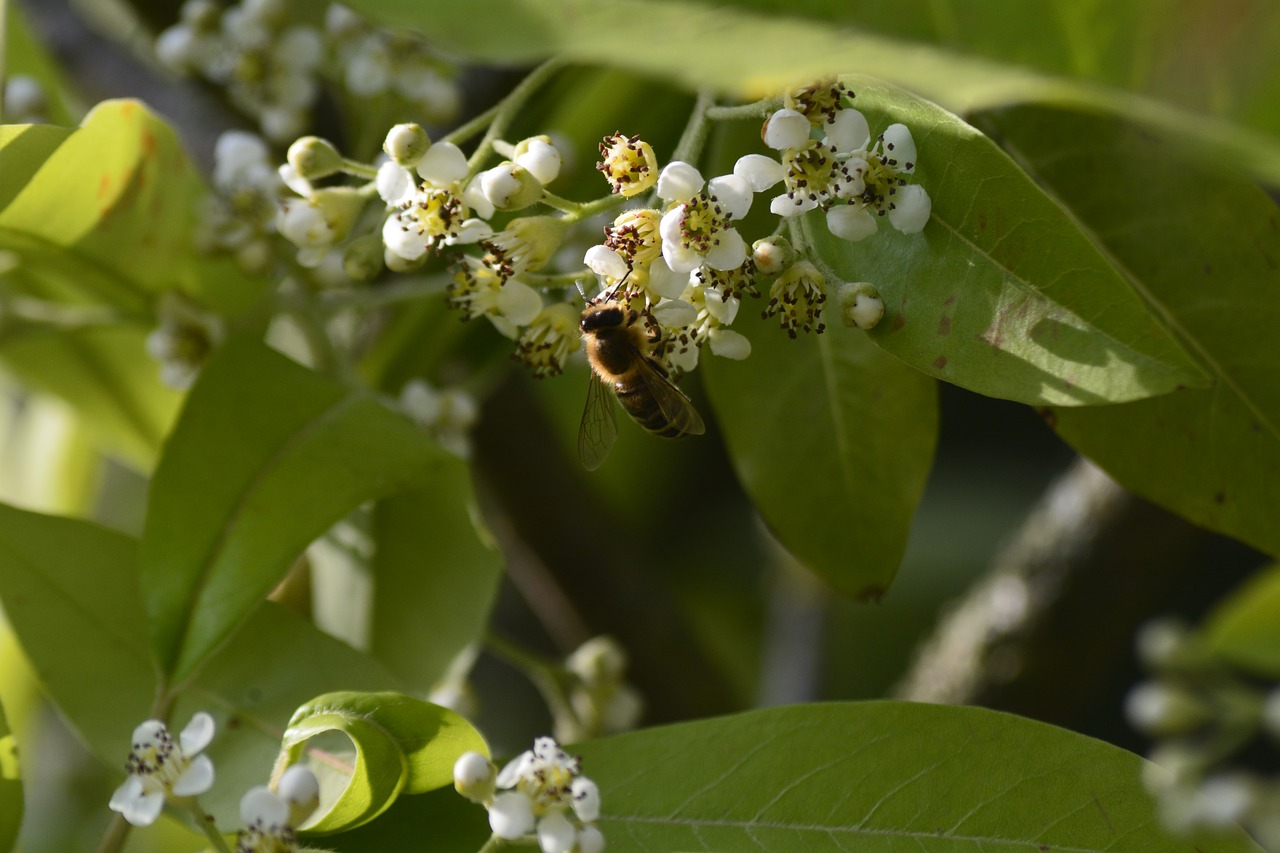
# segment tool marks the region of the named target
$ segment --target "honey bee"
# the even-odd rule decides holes
[[[705,433],[705,425],[689,399],[670,379],[666,370],[652,355],[653,348],[661,339],[659,334],[648,331],[640,320],[640,314],[623,300],[607,298],[588,303],[581,317],[580,328],[592,373],[579,432],[578,444],[581,461],[588,470],[594,470],[602,464],[617,437],[616,418],[606,390],[612,391],[622,408],[644,429],[658,436],[673,439]]]

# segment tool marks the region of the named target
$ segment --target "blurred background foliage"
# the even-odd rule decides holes
[[[632,677],[648,699],[647,724],[693,718],[765,704],[893,696],[946,606],[1002,558],[1018,560],[1015,535],[1040,497],[1076,458],[1034,410],[939,383],[940,433],[936,456],[896,582],[878,602],[848,601],[805,572],[771,537],[740,488],[717,435],[671,447],[625,428],[606,468],[589,478],[578,466],[572,449],[588,374],[580,367],[555,380],[536,381],[506,363],[505,341],[426,304],[390,317],[361,366],[371,386],[393,394],[413,375],[474,379],[486,392],[473,465],[480,506],[507,559],[493,622],[500,632],[556,658],[602,630],[618,635],[632,654]],[[442,4],[427,34],[463,59],[468,110],[479,112],[534,60],[556,51],[580,62],[533,102],[511,136],[548,132],[574,141],[557,192],[573,199],[598,195],[594,141],[620,127],[670,153],[692,103],[689,81],[718,82],[730,94],[763,84],[774,66],[732,52],[734,25],[776,21],[779,37],[817,31],[848,71],[880,76],[912,89],[966,118],[1024,100],[1133,106],[1134,114],[1168,128],[1184,122],[1188,138],[1275,187],[1280,184],[1280,8],[1267,0],[1055,0],[906,0],[891,4],[843,0],[582,4],[529,1],[477,15],[471,3]],[[1264,561],[1264,556],[1128,495],[1115,516],[1121,534],[1093,539],[1089,559],[1115,573],[1081,573],[1051,631],[1026,644],[978,702],[1034,717],[1140,751],[1144,743],[1121,718],[1124,693],[1139,675],[1127,638],[1153,615],[1173,613],[1193,620]],[[11,7],[7,63],[45,81],[53,123],[76,125],[86,106],[108,97],[140,97],[172,121],[186,148],[207,167],[216,133],[240,122],[214,91],[161,74],[147,56],[149,39],[175,19],[175,3],[29,0]],[[23,384],[10,372],[3,377],[4,403],[0,418],[0,500],[25,508],[86,517],[135,534],[141,532],[147,491],[147,453],[106,450],[94,425],[65,400]],[[50,818],[29,821],[22,848],[30,853],[88,848],[108,818],[104,805],[113,786],[44,701],[11,633],[0,634],[0,699],[27,757],[28,812]],[[499,755],[512,752],[549,725],[535,690],[503,660],[482,654],[474,673],[480,724]],[[317,114],[317,132],[370,157],[369,136],[350,138],[337,104]],[[419,2],[366,0],[351,5],[392,24],[420,18]],[[684,15],[732,29],[726,43],[692,51],[698,28],[663,30]],[[589,6],[610,7],[626,50],[595,37]],[[728,163],[751,128],[730,127],[711,146]],[[135,835],[129,850],[172,849],[176,838],[156,832]],[[523,20],[563,24],[542,42]],[[1113,641],[1110,655],[1083,654],[1099,633]],[[1071,701],[1042,701],[1049,683]]]

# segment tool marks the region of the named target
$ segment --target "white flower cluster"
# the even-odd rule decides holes
[[[285,141],[301,133],[319,92],[317,74],[325,58],[325,41],[319,30],[305,25],[288,25],[287,0],[245,0],[224,10],[214,0],[188,0],[181,7],[179,22],[159,34],[155,47],[158,58],[175,71],[197,74],[225,88],[234,105],[256,119],[264,135],[275,141]]]
[[[480,753],[468,752],[457,760],[454,770],[455,788],[464,796],[487,807],[492,831],[500,840],[513,841],[534,837],[543,853],[600,853],[605,847],[604,836],[594,824],[600,813],[600,793],[595,783],[581,774],[578,759],[565,752],[551,737],[536,739],[533,749],[525,752],[499,770]]]
[[[827,277],[813,261],[792,255],[786,240],[768,237],[748,247],[737,226],[750,211],[754,195],[783,183],[783,192],[770,200],[770,211],[785,221],[817,209],[825,210],[828,228],[838,237],[857,241],[875,234],[880,216],[905,234],[922,231],[932,210],[929,196],[921,186],[907,183],[916,166],[916,147],[907,127],[895,123],[873,140],[864,114],[843,104],[853,96],[839,84],[826,82],[791,93],[787,106],[771,114],[762,132],[766,145],[780,152],[779,159],[748,153],[737,161],[732,173],[706,180],[692,164],[674,160],[654,175],[655,158],[645,142],[616,134],[600,146],[605,158],[598,166],[618,193],[631,196],[656,183],[656,195],[665,205],[660,209],[624,211],[606,231],[605,243],[588,248],[583,261],[611,291],[625,284],[627,297],[644,301],[641,307],[660,333],[659,355],[674,371],[692,371],[704,343],[714,354],[739,360],[750,355],[750,341],[731,329],[743,295],[757,295],[759,285],[770,285],[764,316],[776,316],[787,333],[823,332],[822,311],[828,295]],[[870,291],[855,324],[867,329],[879,319]]]
[[[334,3],[329,6],[325,16],[325,30],[334,48],[346,90],[359,98],[371,98],[390,93],[396,95],[433,125],[452,121],[460,108],[460,92],[455,80],[454,68],[439,58],[425,41],[407,34],[393,33],[376,29],[347,7]]]
[[[207,254],[230,253],[246,272],[257,273],[267,269],[274,257],[274,248],[270,238],[275,232],[279,198],[284,187],[266,142],[257,134],[241,131],[227,131],[218,138],[214,151],[214,167],[212,175],[212,193],[206,197],[195,238],[198,249]]]
[[[1258,772],[1252,759],[1267,740],[1280,746],[1280,686],[1266,686],[1217,657],[1199,636],[1184,625],[1164,619],[1145,626],[1138,636],[1138,657],[1156,676],[1133,687],[1126,701],[1126,714],[1134,727],[1156,740],[1143,774],[1144,784],[1156,796],[1163,824],[1178,832],[1242,826],[1266,849],[1280,848],[1280,778]]]
[[[213,762],[203,752],[213,739],[215,728],[213,718],[205,712],[197,712],[175,740],[161,720],[147,720],[133,731],[131,751],[125,765],[128,776],[112,795],[108,806],[134,826],[149,826],[158,819],[166,802],[172,800],[177,804],[190,803],[213,787],[215,776]],[[319,785],[313,771],[301,765],[293,765],[282,773],[274,791],[264,785],[250,789],[241,799],[241,818],[246,826],[237,835],[236,853],[293,853],[299,849],[295,830],[313,813],[319,803]]]
[[[441,446],[460,458],[468,458],[470,454],[469,432],[478,419],[479,413],[475,400],[463,390],[456,388],[437,389],[425,380],[416,379],[409,382],[402,388],[399,401],[401,410],[420,426],[430,432]]]
[[[568,692],[568,700],[573,712],[572,720],[558,714],[555,721],[555,734],[559,741],[580,741],[631,730],[636,726],[643,711],[643,701],[638,691],[624,679],[628,659],[625,651],[611,636],[597,636],[583,643],[566,659],[566,669],[575,679]]]

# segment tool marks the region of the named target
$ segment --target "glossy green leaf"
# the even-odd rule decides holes
[[[15,739],[8,726],[2,705],[0,708],[0,850],[7,850],[11,849],[17,837],[22,821],[24,801],[21,768]]]
[[[137,542],[129,536],[82,521],[0,507],[0,601],[39,679],[69,721],[96,753],[116,766],[127,753],[130,732],[147,716],[155,696],[156,676],[147,641],[146,621],[136,576]]]
[[[1176,837],[1160,827],[1156,805],[1141,783],[1142,759],[1110,745],[1041,723],[978,708],[886,702],[785,707],[643,731],[577,747],[584,771],[602,790],[601,826],[611,849],[634,851],[901,851],[986,851],[997,849],[1096,851],[1259,851],[1240,829],[1217,836]]]
[[[1162,394],[1188,384],[1203,383],[1203,372],[1186,356],[1146,308],[1123,274],[1057,204],[985,136],[955,117],[907,93],[864,81],[856,84],[857,102],[872,117],[874,133],[899,120],[910,126],[919,151],[913,182],[926,188],[933,201],[932,217],[921,234],[904,236],[884,222],[877,234],[856,244],[830,236],[821,213],[810,214],[812,230],[827,262],[848,279],[869,281],[882,291],[887,314],[871,335],[878,344],[917,369],[986,395],[1031,403],[1070,405],[1126,401]]]
[[[80,416],[88,433],[101,446],[144,470],[149,470],[178,411],[182,396],[159,382],[159,366],[144,354],[146,328],[124,325],[73,330],[39,329],[0,340],[0,358],[9,369],[31,384],[69,403]]]
[[[370,628],[370,652],[415,689],[425,692],[446,675],[450,662],[468,646],[481,641],[501,576],[502,559],[479,525],[468,467],[462,460],[442,454],[433,467],[429,487],[380,501],[373,515],[374,558],[372,564],[375,588]]]
[[[746,361],[735,362],[705,354],[700,368],[736,473],[766,523],[787,549],[841,592],[857,596],[875,596],[889,588],[902,556],[911,519],[929,473],[937,432],[936,392],[933,381],[876,348],[862,331],[838,325],[819,335],[802,335],[793,341],[772,322],[746,316],[745,309],[733,326],[749,336],[754,350]]]
[[[152,641],[164,671],[177,682],[189,677],[281,578],[306,545],[362,502],[422,484],[441,453],[409,421],[394,414],[370,395],[350,391],[252,340],[235,340],[226,344],[205,367],[168,442],[152,483],[141,560],[141,576],[152,627]]]
[[[28,658],[52,700],[95,755],[111,768],[118,768],[127,754],[133,727],[149,716],[156,697],[157,675],[150,653],[137,574],[137,542],[128,536],[82,521],[31,513],[0,506],[0,599]],[[177,698],[170,718],[172,728],[179,731],[197,710],[212,713],[218,731],[209,752],[217,768],[219,783],[201,802],[226,827],[239,823],[239,798],[248,787],[267,782],[286,722],[298,707],[319,693],[340,688],[393,690],[399,683],[371,658],[322,633],[297,616],[269,602],[258,607],[231,641],[208,663],[187,693]]]
[[[491,63],[531,63],[557,54],[575,62],[617,67],[678,82],[693,90],[706,87],[751,98],[771,96],[796,82],[836,73],[871,74],[921,94],[958,114],[1049,97],[1076,104],[1120,111],[1154,126],[1224,152],[1273,183],[1280,184],[1280,144],[1273,119],[1259,120],[1255,130],[1127,92],[1106,88],[1088,80],[1076,80],[1042,74],[1019,63],[968,55],[953,48],[871,31],[847,5],[839,9],[841,25],[799,17],[788,3],[775,15],[666,0],[612,0],[606,5],[590,0],[490,0],[482,16],[468,0],[437,0],[428,7],[415,0],[352,0],[351,6],[381,20],[418,29],[442,45]],[[1089,39],[1106,16],[1075,8],[1061,17],[1083,31],[1070,34],[1076,40]],[[930,1],[925,15],[951,34],[964,13]],[[1273,63],[1264,39],[1257,39],[1254,60],[1240,72],[1243,77]],[[1007,33],[1010,19],[1026,18],[1023,3],[994,18],[1003,24],[997,31]],[[1206,10],[1198,33],[1219,17]],[[1194,67],[1183,50],[1176,71]],[[1249,113],[1263,115],[1270,105],[1263,99]],[[1086,67],[1096,56],[1074,56],[1074,63]],[[893,7],[899,21],[912,16]],[[1217,101],[1224,89],[1208,87]],[[1121,49],[1131,49],[1134,40],[1125,40]],[[1023,24],[1020,29],[1035,31],[1034,24]],[[1007,48],[997,58],[1009,59]]]
[[[1124,272],[1184,345],[1208,370],[1214,385],[1120,406],[1053,410],[1049,417],[1064,438],[1128,488],[1204,526],[1235,536],[1271,553],[1280,553],[1280,531],[1273,514],[1275,484],[1280,481],[1280,341],[1273,332],[1280,313],[1277,265],[1280,254],[1280,211],[1256,185],[1226,168],[1193,159],[1163,139],[1114,118],[1075,111],[1027,107],[984,116],[979,124],[1000,138],[1015,158],[1052,193]]]
[[[349,769],[350,778],[341,795],[323,816],[309,825],[308,830],[319,833],[334,832],[364,824],[383,812],[401,794],[423,793],[451,784],[453,765],[463,752],[474,751],[489,755],[484,739],[465,719],[447,709],[397,693],[366,693],[344,692],[321,695],[297,710],[283,738],[284,748],[295,753],[309,740],[325,732],[336,731],[347,735],[355,749],[354,760]]]
[[[69,128],[63,128],[50,125],[2,125],[0,129],[0,211],[5,208],[38,170],[41,166],[74,131]]]
[[[1206,621],[1204,632],[1211,648],[1218,654],[1235,665],[1272,678],[1280,678],[1280,566],[1273,565],[1261,571],[1214,608]]]

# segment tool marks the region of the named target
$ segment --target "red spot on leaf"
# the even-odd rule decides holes
[[[111,183],[108,175],[104,174],[100,177],[98,189],[98,198],[103,199],[109,195]]]

